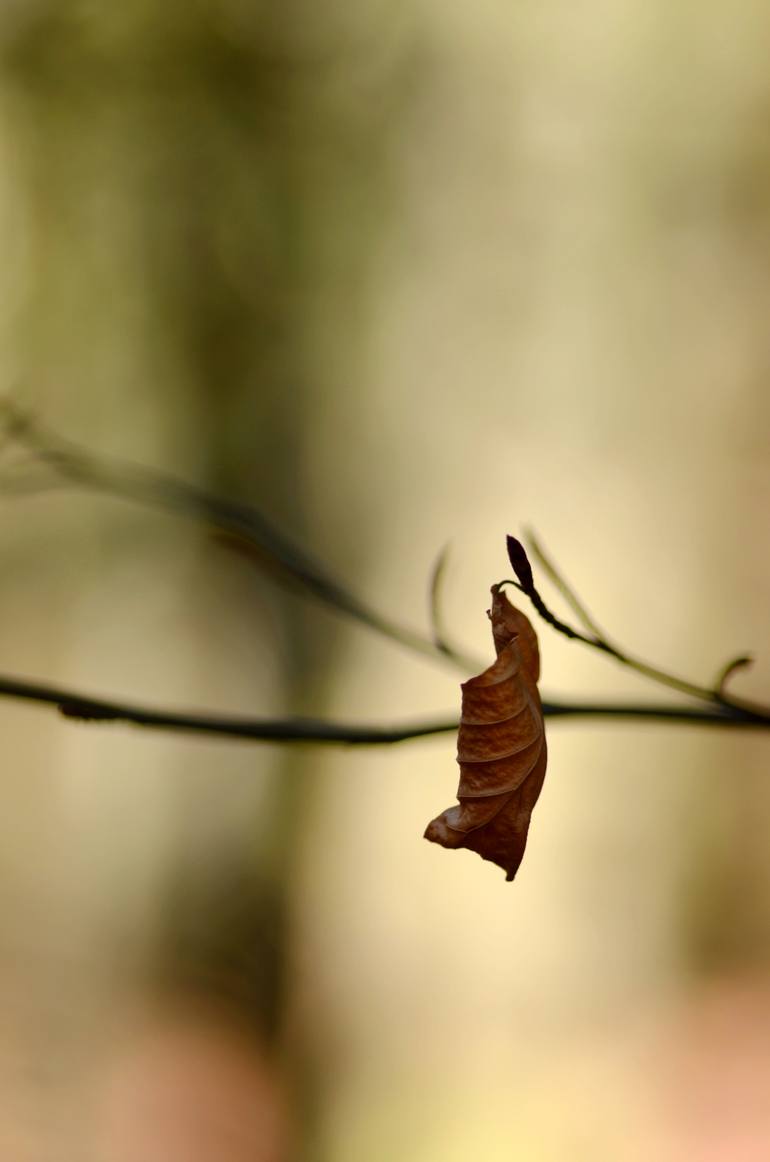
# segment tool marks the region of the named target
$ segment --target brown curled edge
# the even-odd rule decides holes
[[[537,684],[540,666],[537,638],[528,618],[511,604],[499,584],[492,587],[492,606],[489,611],[497,659],[486,671],[462,684],[462,711],[458,739],[458,762],[460,766],[459,805],[448,808],[428,825],[424,837],[447,848],[466,848],[504,868],[508,882],[513,880],[524,856],[531,815],[543,785],[547,760],[544,720]]]

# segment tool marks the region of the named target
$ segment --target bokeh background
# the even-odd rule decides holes
[[[770,8],[759,2],[500,3],[289,3],[12,0],[0,10],[0,366],[5,391],[52,428],[102,455],[127,457],[256,506],[381,610],[426,626],[428,577],[438,549],[451,541],[444,616],[468,650],[489,652],[488,586],[508,573],[503,534],[531,524],[613,636],[663,666],[709,682],[729,657],[755,650],[757,662],[734,689],[769,700],[767,516],[770,504]],[[421,840],[425,823],[452,801],[458,780],[451,736],[379,749],[293,749],[66,723],[41,707],[0,704],[4,760],[0,863],[0,1155],[20,1161],[306,1162],[581,1162],[753,1162],[770,1155],[770,741],[757,732],[563,721],[550,726],[550,769],[517,882],[468,853],[448,853]],[[85,492],[56,489],[2,499],[1,670],[138,701],[257,715],[303,713],[377,722],[457,712],[459,678],[282,589],[191,521]],[[661,692],[543,629],[541,640],[546,695],[653,698]]]

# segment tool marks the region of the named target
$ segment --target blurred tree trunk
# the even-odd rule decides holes
[[[214,491],[252,500],[300,540],[309,532],[304,458],[306,445],[315,438],[306,418],[322,405],[334,377],[353,381],[365,315],[367,268],[387,205],[387,136],[394,130],[391,94],[396,82],[384,67],[373,14],[316,11],[296,4],[276,22],[235,4],[87,8],[73,2],[32,5],[7,16],[1,30],[9,127],[18,167],[13,188],[24,243],[16,259],[16,283],[25,287],[6,359],[23,373],[23,403],[95,448],[176,467]],[[263,1036],[279,1037],[292,874],[312,753],[253,751],[249,761],[263,790],[270,775],[267,819],[264,799],[254,801],[254,830],[232,848],[226,840],[201,867],[201,823],[187,797],[205,783],[195,782],[166,801],[173,838],[171,863],[155,869],[155,914],[140,926],[151,976],[173,989],[214,992],[255,1020]],[[243,634],[281,643],[281,655],[270,660],[282,712],[324,711],[324,678],[334,665],[337,638],[328,626],[316,631],[304,607],[257,575],[239,584]],[[190,591],[178,595],[197,617],[194,660],[205,677],[218,630],[206,615],[206,592],[196,593],[195,559],[211,552],[204,538],[194,551]],[[228,794],[226,750],[211,773],[199,815]],[[117,571],[134,550],[135,521],[107,552]],[[114,512],[98,517],[94,535],[105,538]]]

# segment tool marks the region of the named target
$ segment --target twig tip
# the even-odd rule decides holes
[[[506,540],[508,556],[515,573],[525,593],[531,593],[534,588],[534,581],[531,566],[525,549],[522,543],[512,535],[508,534]]]

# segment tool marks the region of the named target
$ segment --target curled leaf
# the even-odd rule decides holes
[[[539,677],[539,653],[536,635],[527,617],[512,605],[498,584],[492,587],[492,606],[489,612],[497,658],[487,670],[462,684],[462,712],[458,740],[458,761],[460,765],[459,805],[448,808],[428,825],[424,837],[447,848],[468,848],[503,868],[509,881],[513,879],[524,855],[531,814],[543,784],[547,758],[543,713],[536,684]]]

